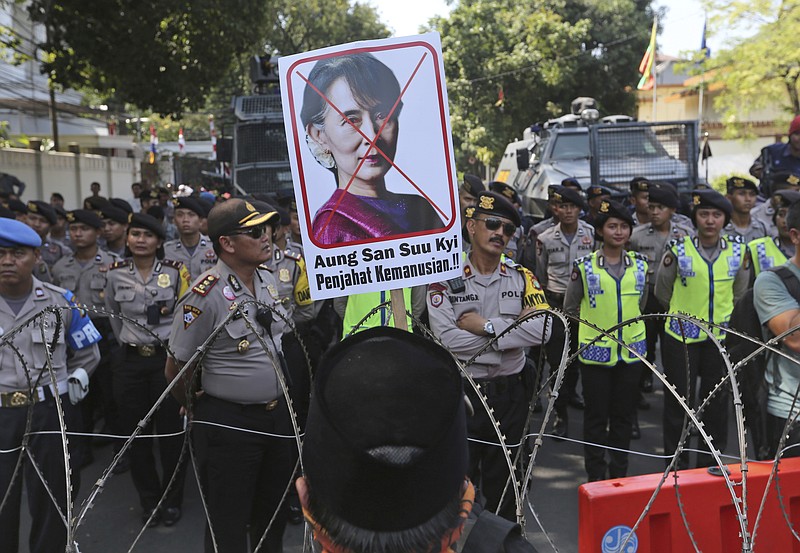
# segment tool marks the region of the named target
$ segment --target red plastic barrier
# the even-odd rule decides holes
[[[655,474],[585,484],[579,487],[579,553],[683,553],[695,550],[683,522],[677,501],[673,476],[669,476],[644,519],[625,549],[620,549],[625,537],[644,509],[662,475]],[[705,468],[679,472],[678,486],[684,512],[698,549],[704,553],[741,553],[740,527],[730,493],[722,477],[709,475]],[[754,540],[754,553],[800,553],[800,542],[793,537],[780,506],[774,479]],[[795,530],[800,534],[800,458],[781,460],[779,473],[780,487],[784,509]],[[748,491],[748,526],[751,534],[772,466],[768,463],[749,463]],[[742,482],[739,464],[728,466],[733,482]],[[741,486],[733,488],[741,498]]]

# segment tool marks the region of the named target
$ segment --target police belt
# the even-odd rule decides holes
[[[521,384],[523,381],[523,376],[521,372],[512,375],[500,376],[492,378],[478,379],[473,379],[475,383],[480,385],[482,391],[486,396],[491,396],[503,394],[510,390],[513,386]]]
[[[160,344],[147,344],[143,345],[131,344],[127,344],[127,348],[128,352],[135,353],[141,357],[147,358],[156,356],[156,354],[164,352],[165,348]]]
[[[0,407],[5,408],[24,407],[45,401],[55,397],[52,390],[52,386],[42,386],[34,389],[32,394],[29,390],[23,390],[4,392],[0,392]],[[58,396],[68,393],[68,382],[65,380],[57,383]]]

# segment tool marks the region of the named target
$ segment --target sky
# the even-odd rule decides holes
[[[662,22],[663,31],[658,38],[658,50],[662,53],[677,56],[680,52],[700,48],[703,28],[704,14],[700,0],[657,0],[656,5],[669,7],[666,19]],[[451,9],[444,0],[368,0],[366,1],[376,7],[383,21],[395,31],[395,36],[417,35],[419,26],[424,24],[434,15],[446,15]],[[728,36],[722,35],[708,38],[707,43],[712,53],[723,45]]]

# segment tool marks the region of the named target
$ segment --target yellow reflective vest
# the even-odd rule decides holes
[[[378,305],[391,300],[390,291],[381,291],[350,295],[348,298],[343,321],[343,338],[353,333],[355,328],[364,317]],[[379,309],[358,327],[355,332],[378,326],[395,326],[390,302]],[[406,312],[410,312],[412,308],[410,288],[403,288]],[[407,315],[407,326],[410,332],[412,326],[412,319]]]

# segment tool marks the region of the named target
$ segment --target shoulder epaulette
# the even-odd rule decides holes
[[[183,262],[169,259],[162,259],[161,262],[162,265],[173,268],[177,270],[179,270],[184,266]]]
[[[675,238],[670,240],[667,244],[667,249],[670,249],[683,241],[685,237],[678,237],[680,238]]]
[[[441,283],[436,282],[438,283],[432,283],[428,285],[428,288],[429,292],[436,291],[441,292],[445,292],[447,291],[447,287]]]
[[[272,268],[271,268],[265,264],[262,264],[258,266],[258,269],[265,270],[271,273],[273,272]]]
[[[109,270],[111,270],[128,267],[130,266],[131,260],[129,259],[125,259],[127,260],[123,260],[117,261],[109,266]]]
[[[199,282],[193,287],[192,286],[192,291],[197,294],[202,296],[206,296],[209,292],[216,284],[219,280],[219,277],[217,275],[209,274],[203,280]]]
[[[575,267],[579,267],[581,265],[588,259],[593,255],[591,254],[587,254],[576,259],[572,262]]]
[[[511,268],[515,268],[515,269],[519,266],[513,259],[504,256],[501,262],[502,263],[507,266]]]
[[[632,253],[635,258],[642,261],[648,262],[649,260],[647,256],[640,253],[636,251],[631,251],[628,253]]]
[[[287,250],[284,250],[284,255],[288,258],[298,261],[302,259],[302,255],[289,249],[285,249]]]

